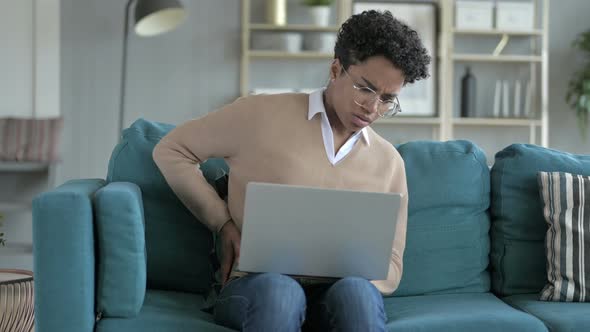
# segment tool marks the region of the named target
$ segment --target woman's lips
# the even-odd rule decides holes
[[[368,126],[370,122],[364,118],[359,116],[355,114],[353,114],[353,120],[352,120],[355,125],[359,127],[363,127]]]

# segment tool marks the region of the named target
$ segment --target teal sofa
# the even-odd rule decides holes
[[[410,199],[406,250],[404,256],[404,272],[399,288],[392,297],[384,298],[390,331],[590,331],[590,303],[550,303],[538,301],[538,294],[545,282],[544,235],[546,228],[536,187],[536,172],[540,170],[565,170],[590,175],[590,157],[572,155],[531,145],[515,144],[498,153],[491,171],[481,148],[468,141],[435,142],[417,141],[397,146],[405,161]],[[33,217],[36,330],[42,332],[230,331],[213,323],[213,317],[202,310],[213,276],[210,259],[213,242],[212,235],[176,198],[152,160],[152,149],[173,126],[140,119],[124,131],[122,141],[113,151],[106,178],[68,181],[54,190],[40,194],[33,202]],[[229,171],[223,160],[213,159],[200,166],[211,185],[217,186],[222,175]]]

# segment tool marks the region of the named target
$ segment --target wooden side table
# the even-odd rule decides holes
[[[0,269],[0,331],[21,332],[29,332],[33,331],[34,321],[34,303],[33,272],[24,270],[16,270]]]

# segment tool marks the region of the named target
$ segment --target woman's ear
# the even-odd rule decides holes
[[[341,70],[341,67],[339,59],[338,60],[337,58],[333,60],[330,69],[330,80],[333,81],[338,77]]]

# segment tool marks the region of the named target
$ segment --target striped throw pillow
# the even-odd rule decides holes
[[[544,301],[579,302],[590,302],[590,177],[560,172],[539,172],[538,178],[544,216],[549,227],[546,236],[547,273],[548,283],[541,292],[540,299]]]

